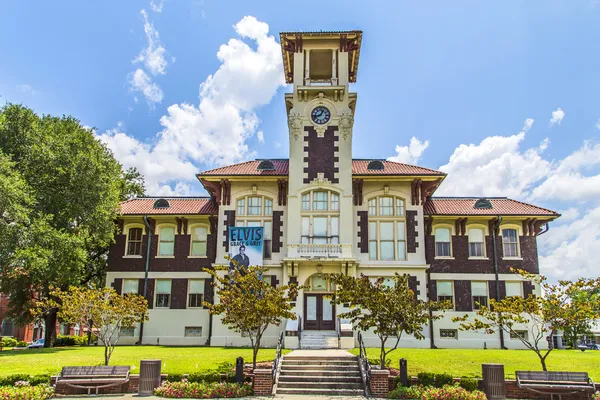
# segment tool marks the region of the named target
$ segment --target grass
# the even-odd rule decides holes
[[[529,350],[436,349],[414,349],[400,348],[388,355],[391,360],[390,367],[399,368],[399,360],[404,357],[407,361],[409,374],[415,377],[419,372],[449,373],[456,377],[481,377],[481,364],[488,363],[497,363],[504,364],[506,378],[514,379],[516,370],[542,370],[539,359],[533,351]],[[594,381],[600,381],[600,351],[558,350],[553,350],[547,358],[547,366],[549,371],[564,371],[587,372]],[[379,360],[379,349],[371,348],[366,350],[369,360]],[[359,353],[358,348],[351,351],[354,355]]]
[[[139,363],[141,359],[158,359],[163,360],[162,373],[189,373],[216,368],[221,362],[229,362],[235,364],[236,357],[243,356],[245,363],[252,363],[252,350],[248,348],[192,347],[138,346],[120,346],[115,349],[110,361],[110,365],[127,365],[132,366],[132,374],[139,373]],[[26,373],[33,375],[49,373],[54,374],[58,373],[63,366],[96,365],[103,365],[104,359],[104,346],[92,346],[90,347],[66,347],[46,349],[36,349],[5,351],[0,352],[0,376],[4,376],[19,373]],[[275,349],[260,349],[257,361],[272,361],[275,355]]]

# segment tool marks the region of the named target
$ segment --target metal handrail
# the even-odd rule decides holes
[[[369,362],[366,349],[361,332],[358,333],[359,351],[359,361],[361,369],[361,377],[363,381],[363,385],[365,386],[365,392],[367,396],[370,396],[371,367]]]
[[[279,336],[279,338],[277,346],[276,353],[272,368],[272,373],[273,379],[275,379],[278,369],[280,362],[280,361],[282,354],[283,341],[284,337],[284,332],[282,331]]]
[[[302,319],[301,315],[298,315],[298,329],[297,327],[298,338],[299,344],[300,344],[302,328]]]
[[[337,318],[336,323],[336,329],[338,341],[338,349],[342,348],[341,347],[341,323],[340,318]]]

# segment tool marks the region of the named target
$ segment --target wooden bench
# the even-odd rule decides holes
[[[560,400],[563,394],[589,393],[589,399],[595,391],[595,384],[589,377],[587,372],[568,372],[520,371],[516,371],[517,386],[535,393],[542,394],[550,394],[552,400],[556,394]]]
[[[70,387],[82,389],[87,389],[89,397],[92,389],[95,389],[95,394],[98,394],[99,389],[118,386],[129,382],[130,376],[130,366],[70,366],[68,367],[63,367],[61,372],[56,381],[57,387],[60,382]]]

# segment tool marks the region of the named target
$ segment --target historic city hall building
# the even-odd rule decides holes
[[[426,340],[403,337],[400,347],[499,347],[518,348],[520,340],[505,336],[459,331],[451,316],[463,315],[494,297],[539,295],[539,288],[509,272],[512,267],[539,273],[536,237],[547,230],[548,223],[559,216],[556,212],[506,198],[433,197],[446,175],[436,170],[383,160],[352,158],[352,136],[368,133],[352,131],[358,95],[350,91],[350,84],[356,81],[362,35],[360,31],[282,33],[280,37],[286,81],[294,86],[292,92],[284,94],[289,126],[289,159],[267,159],[251,161],[201,172],[197,176],[211,197],[161,198],[139,198],[122,203],[119,233],[109,255],[107,283],[121,293],[146,293],[150,319],[142,328],[121,331],[121,344],[141,342],[145,344],[234,346],[249,345],[249,340],[230,330],[201,306],[203,300],[215,301],[209,275],[205,269],[229,264],[224,257],[229,254],[227,232],[230,226],[263,226],[265,232],[264,265],[272,285],[294,282],[309,287],[300,292],[294,307],[302,322],[303,337],[311,331],[335,331],[338,327],[336,315],[346,310],[332,305],[326,295],[334,292],[330,274],[341,273],[357,276],[390,277],[397,273],[410,275],[410,285],[420,300],[450,299],[455,308],[424,329]],[[268,328],[264,345],[275,345],[280,331],[286,330],[286,347],[298,347],[297,321],[284,321],[280,327]],[[365,334],[366,346],[379,345],[375,334]],[[342,347],[354,347],[354,339],[345,337]]]

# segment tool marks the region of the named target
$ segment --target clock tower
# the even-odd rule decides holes
[[[354,117],[357,95],[349,91],[349,84],[356,81],[362,34],[361,30],[340,32],[282,32],[280,37],[286,82],[293,84],[293,91],[285,95],[286,107],[288,118],[290,148],[288,202],[288,244],[292,244],[287,255],[294,257],[294,244],[343,244],[341,258],[351,258],[354,238],[352,191],[352,138]],[[307,211],[315,211],[315,207],[323,207],[330,212],[335,206],[340,215],[330,216],[324,239],[315,233],[321,227],[313,226],[314,218],[310,218],[310,227],[305,227]],[[340,200],[334,206],[331,198]]]

